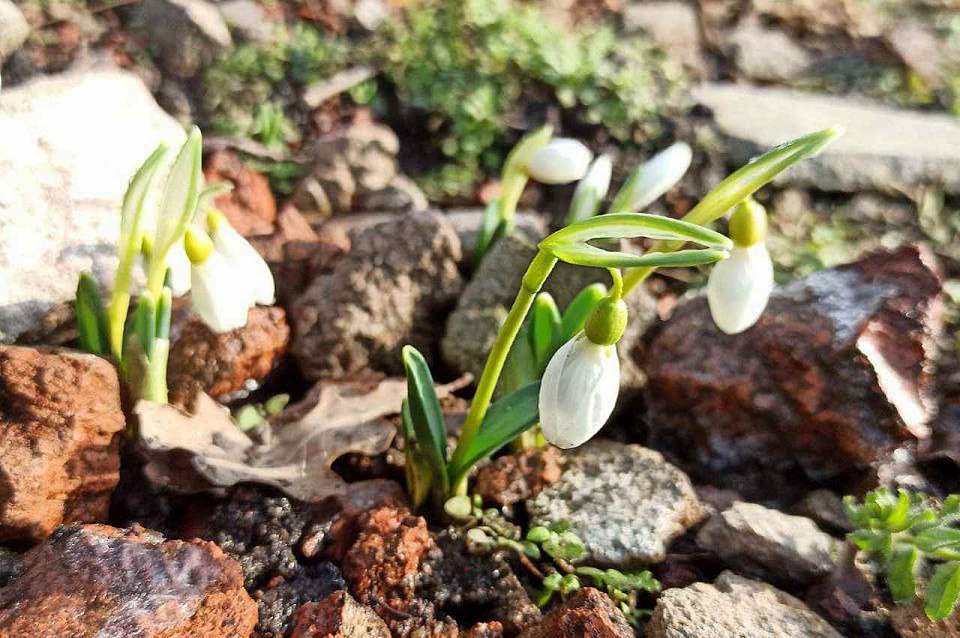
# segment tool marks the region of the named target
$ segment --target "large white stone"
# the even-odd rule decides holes
[[[51,76],[0,93],[0,342],[9,342],[31,327],[50,307],[73,297],[79,273],[90,270],[104,286],[112,281],[122,196],[133,173],[160,142],[181,143],[185,136],[183,128],[159,108],[140,79],[130,73],[109,68]]]

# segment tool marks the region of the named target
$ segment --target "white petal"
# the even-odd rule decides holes
[[[600,155],[591,164],[587,173],[577,186],[577,193],[586,190],[593,190],[597,195],[598,199],[605,197],[609,188],[612,174],[612,162],[609,155]]]
[[[253,304],[250,287],[243,279],[242,273],[234,272],[223,256],[214,251],[206,261],[192,267],[192,288],[191,297],[193,309],[210,329],[219,333],[242,327],[246,324],[249,309]]]
[[[173,245],[168,254],[167,259],[167,264],[169,271],[169,282],[172,293],[174,297],[184,296],[191,288],[191,269],[192,265],[185,251],[183,240],[181,239]]]
[[[707,288],[707,296],[711,313],[715,323],[720,330],[728,334],[736,334],[749,328],[759,319],[765,308],[774,285],[772,261],[763,241],[749,247],[736,247],[732,250],[728,259],[719,262],[714,266],[709,278]]]
[[[251,289],[255,303],[267,305],[273,304],[275,299],[275,283],[269,267],[257,251],[251,246],[247,240],[233,229],[224,219],[220,223],[213,237],[215,251],[222,255],[245,281]]]
[[[683,142],[677,142],[654,156],[643,165],[639,179],[636,185],[630,203],[630,211],[640,211],[653,202],[673,187],[683,176],[689,167],[692,160],[692,151],[689,145]]]
[[[614,346],[602,346],[593,344],[582,333],[562,346],[551,359],[543,375],[538,403],[541,426],[545,438],[553,444],[562,448],[577,447],[592,438],[603,426],[609,418],[615,406],[619,390],[619,360]]]
[[[555,138],[534,153],[529,162],[528,167],[528,174],[541,183],[550,184],[562,184],[580,180],[586,173],[592,157],[591,151],[580,141],[569,138]]]

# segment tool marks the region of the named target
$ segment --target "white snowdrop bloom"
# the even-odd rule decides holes
[[[542,378],[538,403],[541,428],[546,439],[555,446],[566,449],[576,447],[586,442],[602,428],[612,413],[618,396],[620,380],[619,361],[615,345],[597,345],[582,332],[558,349],[549,362]]]
[[[611,212],[632,212],[641,211],[660,197],[677,184],[686,172],[692,160],[692,151],[690,146],[684,142],[678,142],[658,153],[640,167],[633,183],[629,185],[629,198],[625,210]]]
[[[252,287],[242,274],[234,268],[227,258],[214,250],[201,263],[194,263],[191,270],[192,278],[191,300],[193,309],[207,326],[215,332],[222,333],[242,327],[246,324],[249,310],[254,304]]]
[[[584,191],[591,191],[595,193],[599,199],[605,197],[609,188],[612,174],[612,161],[609,155],[600,155],[591,163],[586,174],[578,184],[574,197],[578,194]]]
[[[715,264],[708,279],[707,296],[712,317],[718,328],[726,334],[735,334],[747,330],[758,320],[765,308],[774,285],[774,274],[772,262],[764,242],[760,241],[750,246],[736,246],[731,250],[729,258]]]
[[[214,245],[214,251],[223,256],[234,271],[234,277],[250,288],[254,302],[265,305],[273,304],[275,300],[275,283],[271,271],[263,258],[250,244],[245,238],[232,228],[227,220],[221,216],[215,223],[215,227],[211,235]]]
[[[191,263],[185,250],[182,238],[173,245],[167,255],[168,278],[169,286],[174,297],[179,297],[184,295],[190,291],[191,287]]]
[[[527,171],[531,177],[542,183],[549,184],[564,184],[582,179],[587,172],[592,156],[591,151],[580,141],[570,138],[555,138],[539,149],[532,156],[528,164]]]

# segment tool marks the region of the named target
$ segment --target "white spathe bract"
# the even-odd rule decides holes
[[[168,281],[171,292],[174,297],[179,297],[184,295],[190,291],[191,287],[191,263],[186,253],[182,237],[172,246],[167,255]]]
[[[761,241],[749,247],[738,246],[732,249],[728,258],[715,264],[709,278],[707,288],[707,296],[712,317],[718,328],[726,334],[735,334],[747,330],[758,320],[765,308],[774,285],[774,276],[772,262],[764,242]]]
[[[641,172],[630,201],[630,211],[640,211],[656,200],[677,184],[686,172],[692,160],[692,151],[690,146],[683,142],[677,142],[666,149],[655,155],[642,166]]]
[[[246,324],[249,309],[254,304],[252,287],[245,281],[242,273],[236,271],[224,256],[213,250],[206,260],[192,267],[192,286],[191,299],[193,309],[207,326],[215,332],[222,333],[242,327]]]
[[[578,184],[574,198],[579,193],[584,191],[591,190],[601,199],[606,196],[610,183],[612,175],[612,161],[609,155],[600,155],[591,163],[586,174]]]
[[[592,342],[582,332],[558,349],[548,364],[542,378],[539,397],[539,413],[542,432],[546,439],[555,446],[566,449],[576,447],[586,442],[600,430],[613,412],[619,391],[620,377],[619,361],[615,345],[598,345]]]
[[[224,257],[234,271],[237,278],[243,281],[250,287],[254,303],[269,305],[274,303],[275,297],[275,284],[271,271],[262,257],[249,243],[245,238],[232,228],[225,219],[221,220],[212,236],[215,251]]]
[[[591,151],[580,141],[569,138],[555,138],[539,149],[532,156],[528,164],[527,171],[531,177],[542,183],[549,184],[564,184],[582,179],[587,172],[592,156]]]

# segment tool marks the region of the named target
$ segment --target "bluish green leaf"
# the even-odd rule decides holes
[[[444,492],[448,486],[446,465],[447,457],[446,426],[434,386],[432,375],[424,358],[416,349],[409,345],[403,347],[402,354],[408,385],[408,392],[407,396],[409,411],[416,437],[417,449],[430,461],[434,475],[440,478]]]
[[[537,369],[541,371],[545,368],[551,356],[560,345],[561,321],[559,310],[552,296],[546,292],[537,294],[530,312],[530,323],[529,338]]]
[[[538,403],[540,382],[537,381],[506,396],[493,403],[487,412],[477,434],[463,451],[462,458],[457,465],[450,467],[451,482],[455,485],[476,462],[493,454],[515,438],[538,422]]]
[[[75,313],[79,334],[79,344],[82,349],[92,354],[103,355],[109,351],[109,339],[106,314],[97,284],[88,273],[82,273],[79,279],[76,293],[75,306]]]
[[[936,621],[942,620],[950,616],[954,610],[960,595],[960,562],[952,561],[941,565],[936,569],[927,586],[925,612],[930,619]]]
[[[589,315],[600,301],[608,295],[607,287],[601,283],[595,283],[586,287],[577,294],[564,311],[561,320],[561,329],[560,342],[564,343],[581,331]]]
[[[912,601],[916,592],[916,581],[915,570],[920,551],[914,546],[900,543],[894,550],[888,563],[887,582],[892,595],[895,601],[900,602]]]
[[[682,250],[670,252],[652,252],[640,255],[615,251],[604,250],[587,244],[564,244],[548,247],[549,252],[558,259],[567,263],[584,266],[603,268],[646,267],[683,267],[704,265],[714,263],[728,257],[727,251],[714,249]]]
[[[576,244],[581,244],[598,239],[649,238],[654,239],[688,241],[712,248],[723,249],[730,249],[733,245],[729,238],[701,225],[657,215],[634,213],[617,213],[599,216],[573,224],[555,232],[543,240],[539,246],[550,251],[556,246]]]

